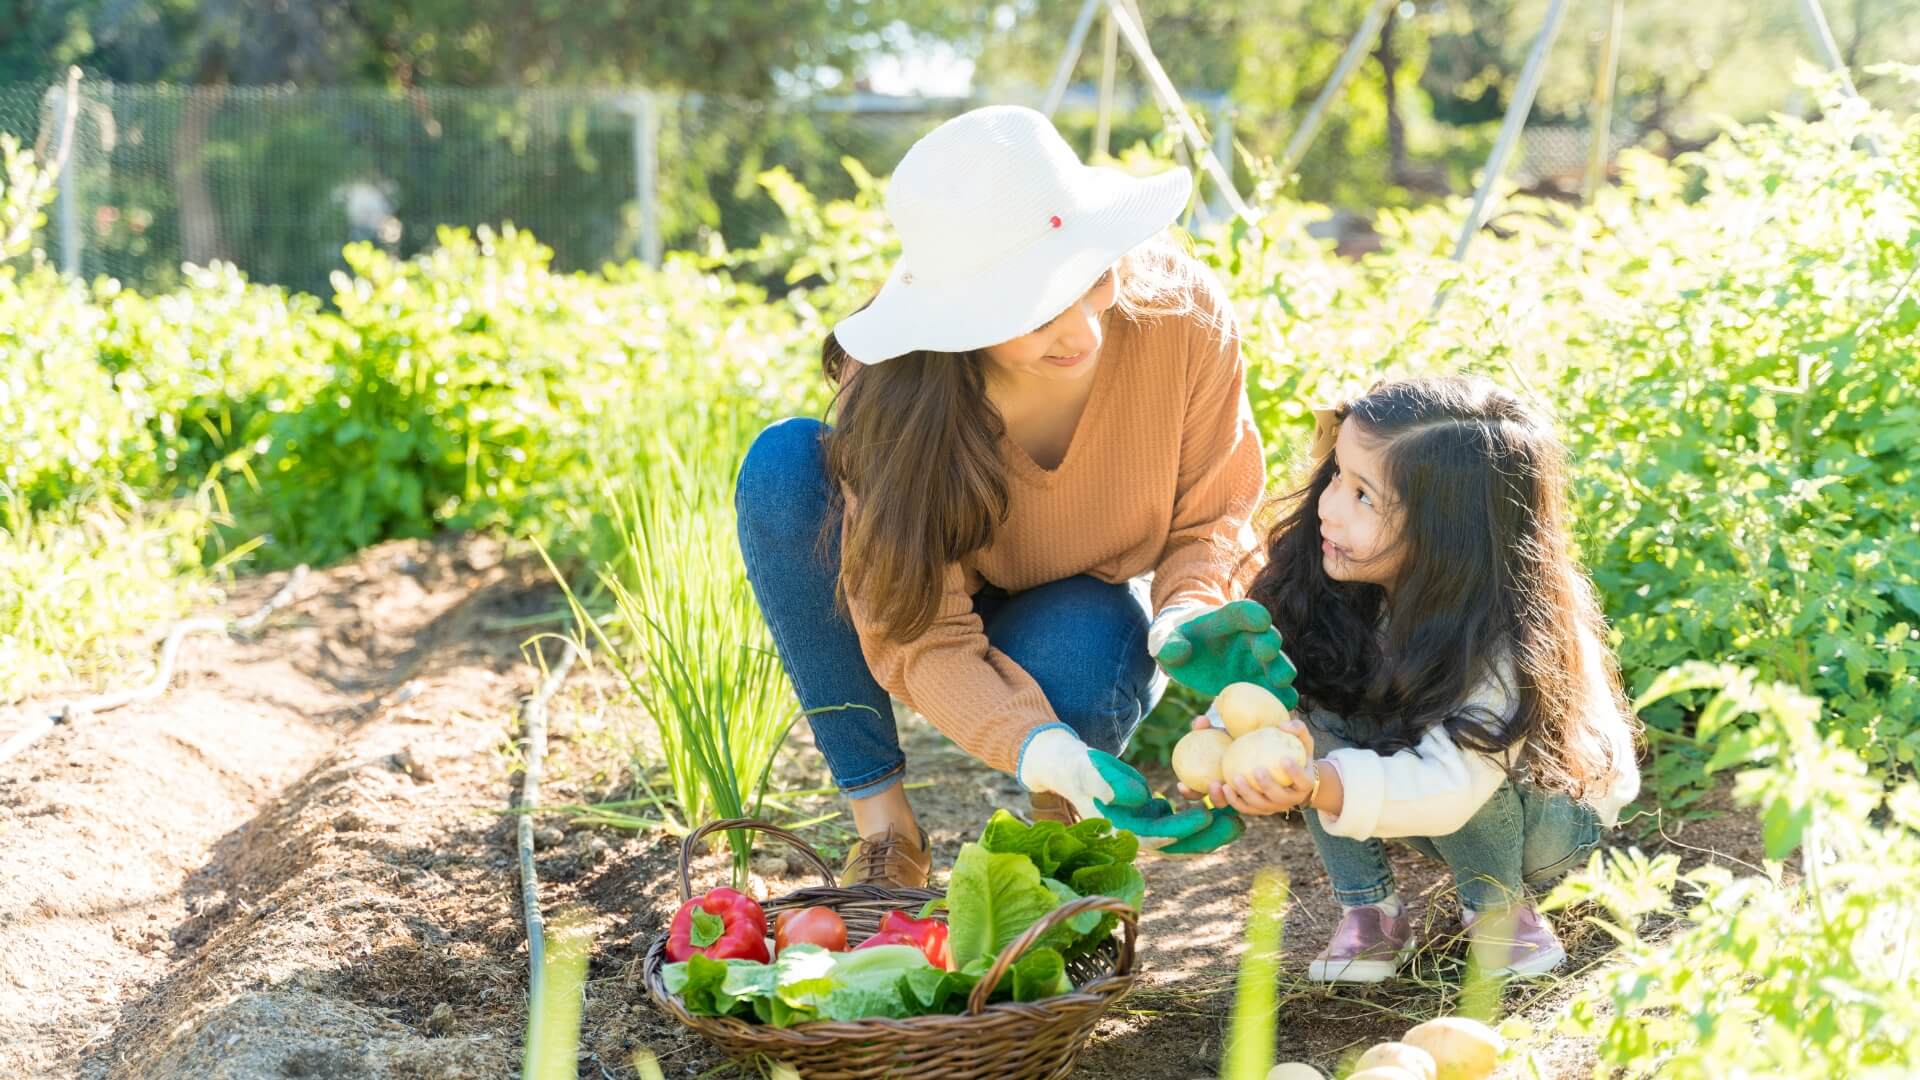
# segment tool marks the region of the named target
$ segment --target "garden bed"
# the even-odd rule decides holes
[[[0,771],[0,911],[0,1074],[108,1077],[498,1077],[517,1070],[525,1027],[526,954],[505,808],[516,781],[512,734],[517,702],[540,676],[520,647],[530,631],[502,625],[558,604],[531,561],[502,559],[497,543],[476,537],[387,543],[310,578],[257,642],[198,639],[165,698],[62,728]],[[1457,1003],[1460,954],[1444,943],[1454,912],[1437,867],[1403,854],[1395,862],[1431,942],[1410,980],[1386,990],[1327,992],[1300,979],[1336,915],[1306,832],[1290,820],[1260,823],[1222,853],[1190,860],[1148,859],[1142,985],[1102,1023],[1077,1075],[1094,1078],[1214,1076],[1227,1021],[1251,873],[1267,863],[1285,866],[1298,895],[1287,916],[1278,1053],[1325,1065]],[[639,978],[639,957],[675,906],[675,839],[664,832],[566,828],[562,818],[541,818],[543,906],[582,911],[596,934],[581,1052],[583,1076],[631,1076],[634,1050],[656,1052],[670,1076],[698,1076],[721,1061],[647,1003]],[[579,672],[557,698],[544,802],[591,800],[616,790],[619,732],[645,729],[644,719],[623,714],[603,672]],[[903,724],[918,806],[944,865],[997,807],[1024,805],[1011,779],[979,766],[917,719]],[[1605,960],[1604,942],[1574,932],[1572,973],[1558,982],[1508,990],[1508,1009],[1544,1025]],[[1679,838],[1687,857],[1757,861],[1758,835],[1746,816],[1692,824]],[[827,781],[802,729],[782,756],[774,790],[811,789]],[[1541,1057],[1549,1076],[1585,1076],[1592,1063],[1582,1046],[1562,1040]],[[282,582],[276,574],[236,586],[222,611],[250,611]],[[807,836],[829,851],[850,840],[841,817],[808,827]],[[838,809],[834,797],[794,801],[788,819],[815,818]],[[801,882],[761,860],[775,890]],[[704,865],[710,883],[723,871],[717,856]]]

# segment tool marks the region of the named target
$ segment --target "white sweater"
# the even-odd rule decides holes
[[[1320,822],[1330,834],[1359,840],[1413,836],[1445,836],[1463,827],[1509,777],[1501,759],[1462,748],[1436,722],[1414,746],[1388,755],[1359,748],[1334,749],[1321,756],[1337,769],[1343,789],[1343,809],[1337,817],[1321,813]],[[1620,810],[1638,795],[1640,782],[1631,728],[1613,705],[1597,641],[1586,641],[1589,701],[1602,714],[1598,726],[1610,743],[1615,768],[1600,792],[1590,801],[1605,826],[1616,825]],[[1479,683],[1464,704],[1483,707],[1491,714],[1509,722],[1517,706],[1511,663],[1501,660],[1494,675]],[[1517,743],[1507,751],[1516,757],[1521,745]],[[1219,724],[1217,713],[1209,712],[1210,719]]]

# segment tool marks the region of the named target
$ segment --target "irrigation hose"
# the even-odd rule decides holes
[[[253,632],[275,611],[289,603],[310,569],[303,563],[295,568],[281,588],[256,611],[238,620],[228,620],[210,617],[189,618],[175,623],[163,640],[156,672],[148,683],[137,688],[75,700],[58,705],[51,713],[44,714],[0,744],[0,762],[4,762],[27,748],[61,724],[159,697],[171,683],[180,647],[187,636],[199,632],[245,635]]]
[[[539,806],[538,794],[547,742],[548,704],[575,662],[578,654],[574,641],[566,640],[560,657],[536,691],[523,705],[521,716],[526,747],[519,808]],[[545,932],[538,899],[538,884],[534,859],[535,848],[533,813],[517,813],[516,833],[521,900],[529,950],[529,1010],[544,999]]]

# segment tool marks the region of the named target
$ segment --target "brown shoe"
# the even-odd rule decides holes
[[[870,885],[899,888],[926,888],[931,868],[930,842],[924,829],[920,830],[917,844],[890,826],[885,833],[861,838],[852,847],[840,878],[841,885]]]
[[[1044,821],[1056,821],[1068,826],[1075,824],[1079,819],[1078,813],[1069,801],[1059,795],[1049,792],[1029,792],[1030,816],[1034,824]]]

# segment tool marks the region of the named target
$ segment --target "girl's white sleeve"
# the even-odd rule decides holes
[[[1386,755],[1358,748],[1336,749],[1324,756],[1337,770],[1343,790],[1343,808],[1337,817],[1322,813],[1319,821],[1330,834],[1358,840],[1415,836],[1445,836],[1464,826],[1494,794],[1508,777],[1501,763],[1487,755],[1457,746],[1437,724],[1414,747]]]
[[[1324,756],[1337,769],[1343,789],[1343,807],[1338,817],[1321,814],[1320,823],[1330,834],[1355,839],[1450,835],[1465,825],[1493,795],[1509,776],[1502,760],[1456,745],[1441,724],[1433,724],[1415,746],[1388,755],[1360,748],[1337,748]],[[1518,703],[1511,660],[1502,656],[1469,696],[1463,706],[1502,725],[1510,722]],[[1508,760],[1519,760],[1520,742],[1507,750]]]

